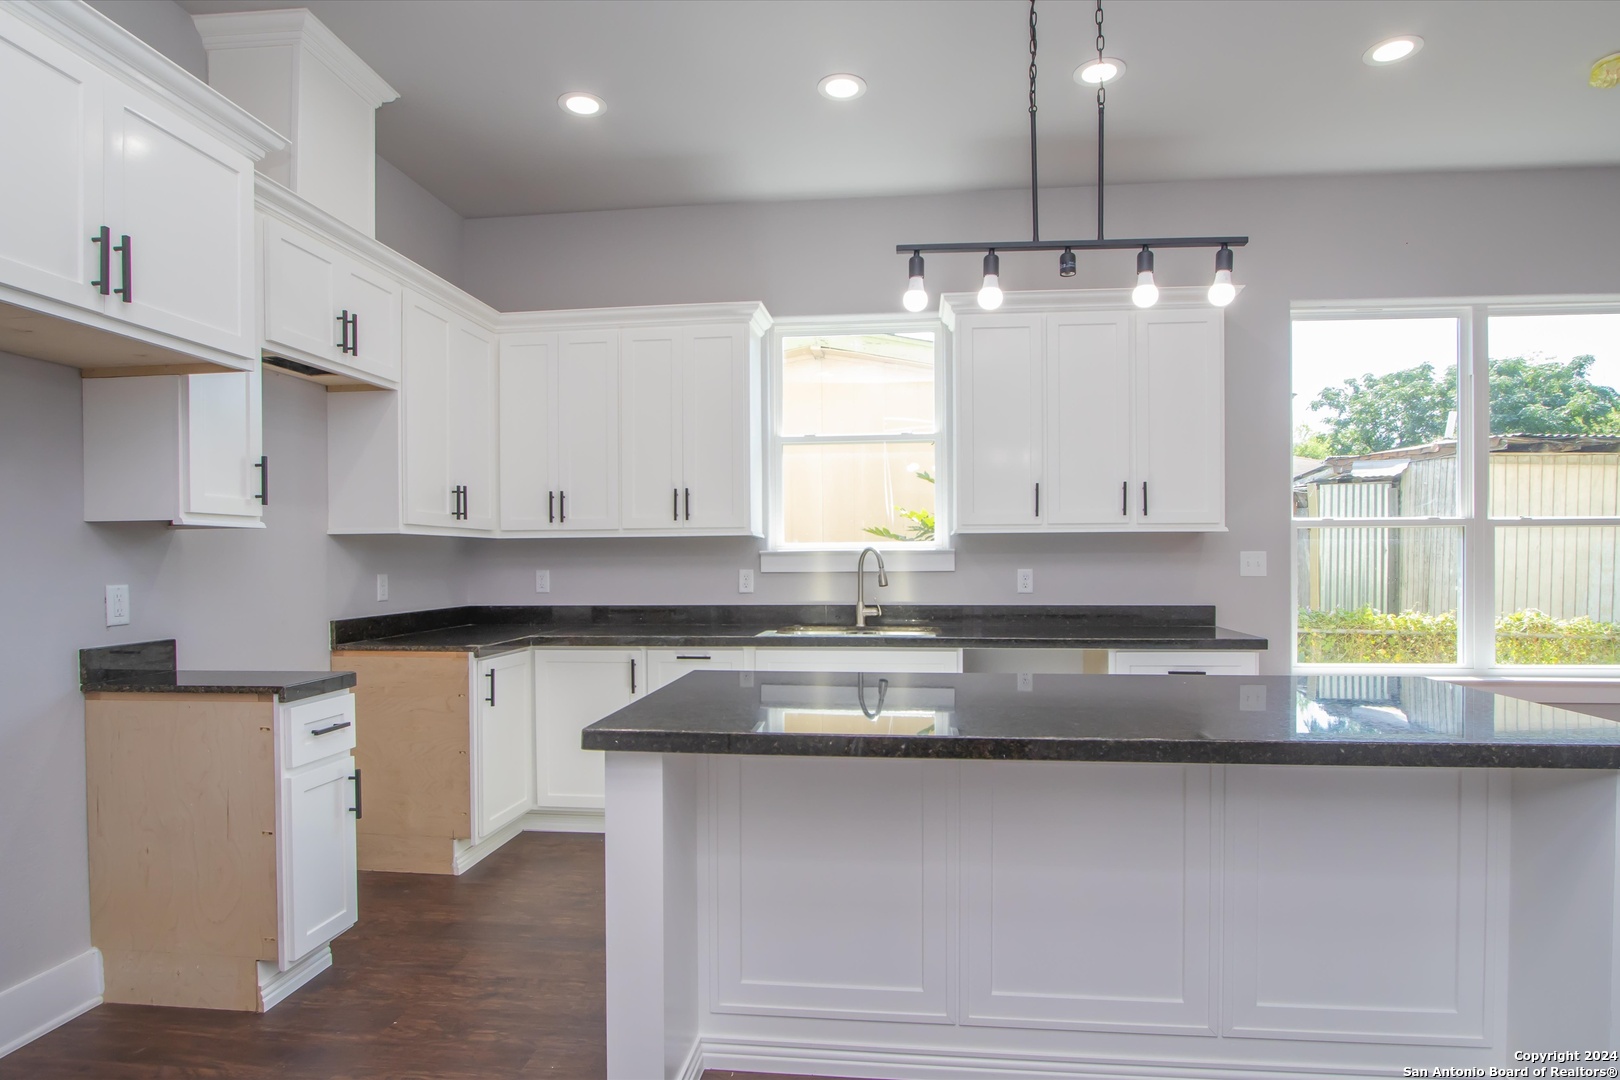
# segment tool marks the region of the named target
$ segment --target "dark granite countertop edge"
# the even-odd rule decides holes
[[[1620,745],[1548,745],[1504,743],[1481,745],[1391,743],[1372,741],[1265,742],[950,736],[866,736],[766,733],[649,732],[586,728],[581,747],[587,750],[653,753],[911,759],[1348,766],[1353,767],[1536,768],[1620,770]]]
[[[148,693],[274,695],[284,702],[298,701],[353,687],[358,683],[355,673],[346,671],[308,672],[179,672],[169,673],[105,671],[95,678],[81,681],[81,692],[142,694]]]

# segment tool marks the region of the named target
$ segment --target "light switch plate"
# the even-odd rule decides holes
[[[755,590],[755,585],[754,570],[747,568],[739,568],[738,589],[739,593],[746,594],[752,594]]]
[[[1267,699],[1267,687],[1262,684],[1240,685],[1239,711],[1265,711]]]
[[[1240,576],[1267,576],[1267,553],[1263,551],[1242,551],[1240,555]]]
[[[549,570],[540,569],[535,571],[535,589],[536,593],[545,594],[550,592],[550,581]]]
[[[128,584],[106,585],[105,600],[106,626],[110,627],[130,624],[130,593]]]
[[[389,597],[389,589],[388,576],[385,574],[378,574],[376,578],[376,597],[378,602],[386,602]]]
[[[1032,569],[1017,569],[1016,574],[1016,592],[1021,593],[1033,593],[1034,587],[1034,575]]]

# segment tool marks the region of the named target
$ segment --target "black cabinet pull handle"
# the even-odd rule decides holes
[[[559,491],[559,517],[561,523],[566,523],[566,491]]]
[[[268,506],[268,457],[262,455],[258,462],[252,466],[260,470],[260,491],[255,497],[264,506]]]
[[[460,489],[458,485],[451,488],[452,500],[452,518],[460,520]]]
[[[461,489],[462,495],[462,519],[465,520],[470,517],[470,491],[469,487],[464,485]]]
[[[111,246],[110,227],[100,226],[99,233],[90,237],[91,242],[99,245],[98,263],[99,267],[99,278],[90,283],[104,296],[110,295],[111,288],[110,275]]]
[[[496,671],[492,669],[486,673],[489,683],[489,689],[488,696],[485,700],[487,704],[493,707],[496,701],[495,686],[496,688]]]
[[[712,660],[712,655],[683,655],[677,654],[676,660],[696,660],[707,661]]]
[[[362,811],[361,769],[357,767],[350,778],[354,783],[355,805],[349,809],[355,814],[356,821],[362,818]]]
[[[1038,482],[1034,486],[1034,517],[1040,518],[1040,486]]]
[[[1122,516],[1128,516],[1128,481],[1122,481],[1122,493],[1121,512]]]
[[[122,242],[113,249],[121,254],[121,269],[123,286],[112,291],[121,296],[123,303],[132,303],[132,242],[130,236],[124,233],[121,237]]]
[[[1148,516],[1149,511],[1148,492],[1148,485],[1145,480],[1142,484],[1142,513],[1144,518]]]
[[[685,505],[685,520],[691,520],[691,509],[690,488],[684,489]]]
[[[637,691],[637,683],[636,674],[637,662],[633,657],[630,661],[630,691],[633,696]]]
[[[338,344],[341,352],[345,354],[349,354],[349,323],[347,310],[346,309],[336,318],[340,325],[340,341]]]
[[[556,523],[556,495],[555,491],[548,491],[548,523]]]
[[[352,726],[352,721],[343,721],[324,727],[311,730],[309,734],[313,736],[321,736],[335,732]]]
[[[680,516],[680,490],[672,488],[672,520],[678,521]]]
[[[358,356],[359,352],[358,337],[358,313],[354,313],[349,316],[351,329],[350,338],[350,351],[351,355]]]
[[[1167,673],[1171,675],[1207,675],[1209,672],[1202,670],[1186,670],[1170,669]]]

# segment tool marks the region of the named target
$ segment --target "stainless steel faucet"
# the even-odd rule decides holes
[[[864,570],[867,554],[874,556],[877,561],[878,587],[884,587],[888,585],[884,563],[881,553],[871,546],[861,550],[857,564],[857,600],[855,608],[855,628],[865,628],[867,616],[882,616],[882,605],[867,605],[864,596]]]

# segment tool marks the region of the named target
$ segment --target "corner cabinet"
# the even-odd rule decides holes
[[[218,94],[185,76],[84,4],[0,3],[0,96],[15,105],[0,115],[0,136],[12,161],[29,163],[0,175],[0,312],[0,349],[85,368],[111,368],[249,370],[258,359],[254,261],[254,162],[286,141]]]
[[[1073,293],[1018,294],[1018,311],[981,314],[942,300],[948,324],[953,324],[956,358],[956,506],[959,532],[1224,531],[1224,322],[1222,309],[1208,307],[1201,290],[1166,290],[1160,306],[1145,312],[1125,307],[1127,295],[1103,294],[1081,309]]]

